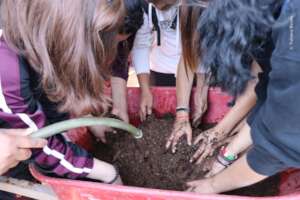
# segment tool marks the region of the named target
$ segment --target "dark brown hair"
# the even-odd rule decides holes
[[[254,78],[251,73],[251,64],[257,53],[262,52],[262,42],[266,40],[276,20],[273,15],[279,12],[284,0],[211,0],[208,7],[206,8],[198,22],[198,32],[200,36],[199,48],[202,63],[205,70],[209,71],[211,77],[218,86],[236,96],[243,93],[249,81]]]
[[[24,56],[35,70],[41,75],[41,84],[49,99],[60,104],[60,111],[65,111],[77,116],[91,113],[97,115],[105,111],[108,102],[107,98],[103,95],[105,76],[108,72],[108,63],[114,59],[115,51],[117,45],[114,39],[115,32],[124,15],[124,7],[121,0],[108,1],[94,0],[4,0],[1,11],[3,19],[4,33],[4,37],[9,46],[13,49],[20,55]]]

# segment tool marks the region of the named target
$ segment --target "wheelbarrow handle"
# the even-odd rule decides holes
[[[76,128],[84,126],[95,126],[104,125],[125,130],[132,134],[136,139],[142,138],[143,134],[142,131],[133,126],[116,119],[89,117],[84,118],[72,119],[50,125],[39,130],[31,135],[31,137],[36,138],[47,138],[56,134],[59,134],[70,129]],[[28,197],[35,199],[48,200],[59,200],[54,193],[51,188],[43,185],[21,180],[0,176],[0,190]]]
[[[51,188],[48,186],[35,183],[27,181],[21,180],[16,179],[3,176],[0,176],[0,190],[7,192],[16,194],[22,196],[32,198],[32,199],[43,200],[47,199],[48,200],[58,200],[58,198]]]

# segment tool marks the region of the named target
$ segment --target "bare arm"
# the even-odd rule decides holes
[[[182,109],[176,112],[176,119],[175,121],[173,130],[166,144],[166,148],[169,149],[168,148],[172,147],[172,152],[175,153],[176,149],[176,145],[181,137],[185,135],[187,136],[187,140],[189,145],[191,145],[192,141],[192,131],[189,119],[189,104],[192,87],[193,84],[194,74],[191,70],[187,69],[184,65],[183,59],[181,59],[177,70],[176,88],[177,102],[177,108],[178,108]]]
[[[146,118],[146,116],[152,113],[152,101],[153,97],[150,91],[150,83],[149,79],[150,67],[150,63],[149,56],[151,52],[151,46],[153,42],[153,36],[152,27],[149,26],[148,18],[147,14],[144,14],[144,23],[137,33],[135,38],[134,45],[132,51],[132,63],[138,76],[138,78],[141,90],[140,115],[141,120],[144,121]]]
[[[127,105],[127,83],[124,79],[116,77],[112,77],[111,80],[112,93],[113,109],[112,114],[114,114],[118,116],[124,121],[128,123],[129,121]]]
[[[150,88],[150,81],[149,74],[145,73],[138,75],[138,78],[141,90],[141,94],[140,109],[140,117],[143,122],[146,119],[147,115],[151,115],[152,114],[153,98]]]
[[[235,104],[232,108],[221,121],[217,126],[216,128],[221,130],[225,135],[230,133],[237,124],[249,113],[251,109],[255,106],[257,98],[256,96],[255,89],[256,86],[258,81],[258,74],[262,71],[259,65],[254,61],[252,65],[252,75],[256,78],[254,79],[249,81],[246,89],[244,93],[238,97]]]
[[[197,160],[197,164],[200,164],[205,158],[213,153],[214,149],[214,141],[220,141],[226,138],[231,132],[247,115],[254,106],[255,106],[257,97],[256,96],[255,89],[258,79],[258,74],[261,70],[260,66],[255,62],[253,62],[252,67],[252,73],[255,79],[249,81],[247,87],[245,91],[242,95],[238,97],[236,103],[233,107],[217,125],[213,128],[206,131],[200,135],[196,138],[194,143],[195,145],[201,142],[201,143],[198,149],[191,159],[191,163]]]
[[[184,66],[183,58],[182,60],[181,58],[177,71],[176,87],[177,107],[182,107],[189,108],[190,97],[193,83],[194,77],[194,72],[193,72],[188,68]]]
[[[207,109],[207,102],[209,86],[206,81],[206,77],[207,75],[203,73],[197,73],[197,84],[194,96],[195,108],[195,110],[193,114],[193,127],[197,127],[201,124],[202,120],[202,117],[205,113]]]

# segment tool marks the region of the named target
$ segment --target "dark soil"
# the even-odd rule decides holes
[[[185,137],[177,146],[177,152],[173,154],[165,149],[166,140],[172,131],[174,119],[173,117],[169,116],[164,117],[164,119],[157,119],[151,115],[140,127],[142,130],[144,135],[142,139],[135,140],[132,136],[120,131],[115,135],[110,133],[107,137],[108,143],[98,150],[97,157],[100,159],[112,162],[119,168],[121,176],[125,184],[127,185],[150,188],[173,190],[177,190],[181,191],[186,189],[185,183],[190,180],[194,180],[203,177],[206,170],[203,168],[210,168],[210,166],[198,166],[189,162],[189,160],[197,148],[188,146]],[[201,133],[202,129],[196,129],[193,134],[195,136]],[[213,126],[205,126],[206,129]]]
[[[101,144],[97,145],[97,152],[95,156],[100,159],[113,163],[119,168],[122,179],[125,185],[149,188],[172,190],[183,191],[187,189],[185,183],[188,181],[202,178],[209,168],[210,169],[213,158],[208,159],[204,164],[200,165],[190,164],[189,160],[198,147],[191,147],[187,145],[186,138],[182,139],[177,148],[177,152],[173,154],[165,149],[166,140],[171,132],[173,127],[174,118],[168,115],[162,119],[157,119],[151,116],[140,127],[145,135],[142,139],[136,140],[130,135],[121,131],[116,134],[108,134],[107,138],[108,144]],[[251,196],[273,196],[278,193],[277,189],[279,178],[275,177],[262,183],[246,188],[231,192],[228,194]],[[197,129],[193,130],[193,137],[197,136],[204,130],[213,127],[213,125],[206,125]]]

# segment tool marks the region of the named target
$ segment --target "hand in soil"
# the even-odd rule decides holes
[[[190,147],[192,143],[192,129],[188,118],[184,120],[176,120],[171,135],[167,141],[166,148],[167,149],[169,149],[171,146],[172,153],[175,153],[176,151],[176,147],[179,140],[185,135],[187,136],[187,142]]]
[[[216,149],[220,145],[222,145],[221,141],[223,138],[223,134],[217,131],[213,128],[212,128],[200,134],[195,140],[193,145],[199,145],[198,149],[191,159],[190,158],[190,162],[194,162],[197,159],[196,164],[200,164],[208,157],[214,156],[213,155]]]
[[[97,146],[97,153],[96,157],[107,162],[115,164],[119,168],[122,179],[125,185],[161,189],[176,190],[183,191],[187,189],[186,182],[192,180],[196,180],[203,177],[204,175],[211,166],[207,165],[203,166],[195,165],[189,162],[190,157],[194,154],[195,149],[187,145],[186,139],[182,138],[177,145],[177,151],[175,155],[165,149],[166,142],[165,138],[168,137],[174,126],[174,117],[168,115],[162,119],[158,119],[153,116],[149,116],[143,124],[139,128],[144,132],[144,137],[138,140],[133,139],[131,135],[125,133],[120,131],[119,134],[111,134],[107,136],[107,144],[103,145],[103,144]],[[193,134],[197,135],[201,133],[201,129],[195,129]],[[206,129],[212,125],[207,125]]]
[[[152,91],[148,91],[146,92],[142,92],[141,100],[140,105],[140,111],[139,113],[141,121],[145,121],[147,116],[151,115],[152,113],[153,100],[153,96],[151,92]]]
[[[184,191],[188,189],[186,182],[193,180],[199,180],[203,178],[212,165],[215,160],[212,158],[206,160],[200,165],[191,164],[189,160],[192,156],[197,148],[192,148],[188,146],[186,140],[181,139],[177,145],[177,153],[173,154],[165,149],[165,140],[174,127],[174,117],[166,116],[162,119],[158,119],[150,115],[140,127],[145,134],[143,138],[138,140],[133,139],[132,136],[121,131],[118,131],[119,134],[111,134],[107,135],[107,144],[98,144],[95,153],[95,157],[106,162],[113,163],[119,168],[122,180],[125,185],[148,188]],[[278,186],[280,182],[280,175],[274,180],[268,181],[261,185],[255,186],[250,190],[236,191],[230,194],[241,195],[261,196],[270,195],[278,195]],[[203,192],[206,186],[195,184],[189,188],[194,192]],[[192,134],[196,136],[204,132],[199,129],[194,129]],[[213,127],[211,125],[201,125],[202,130]],[[219,145],[223,146],[225,142],[221,141]],[[218,154],[218,148],[214,153]]]

